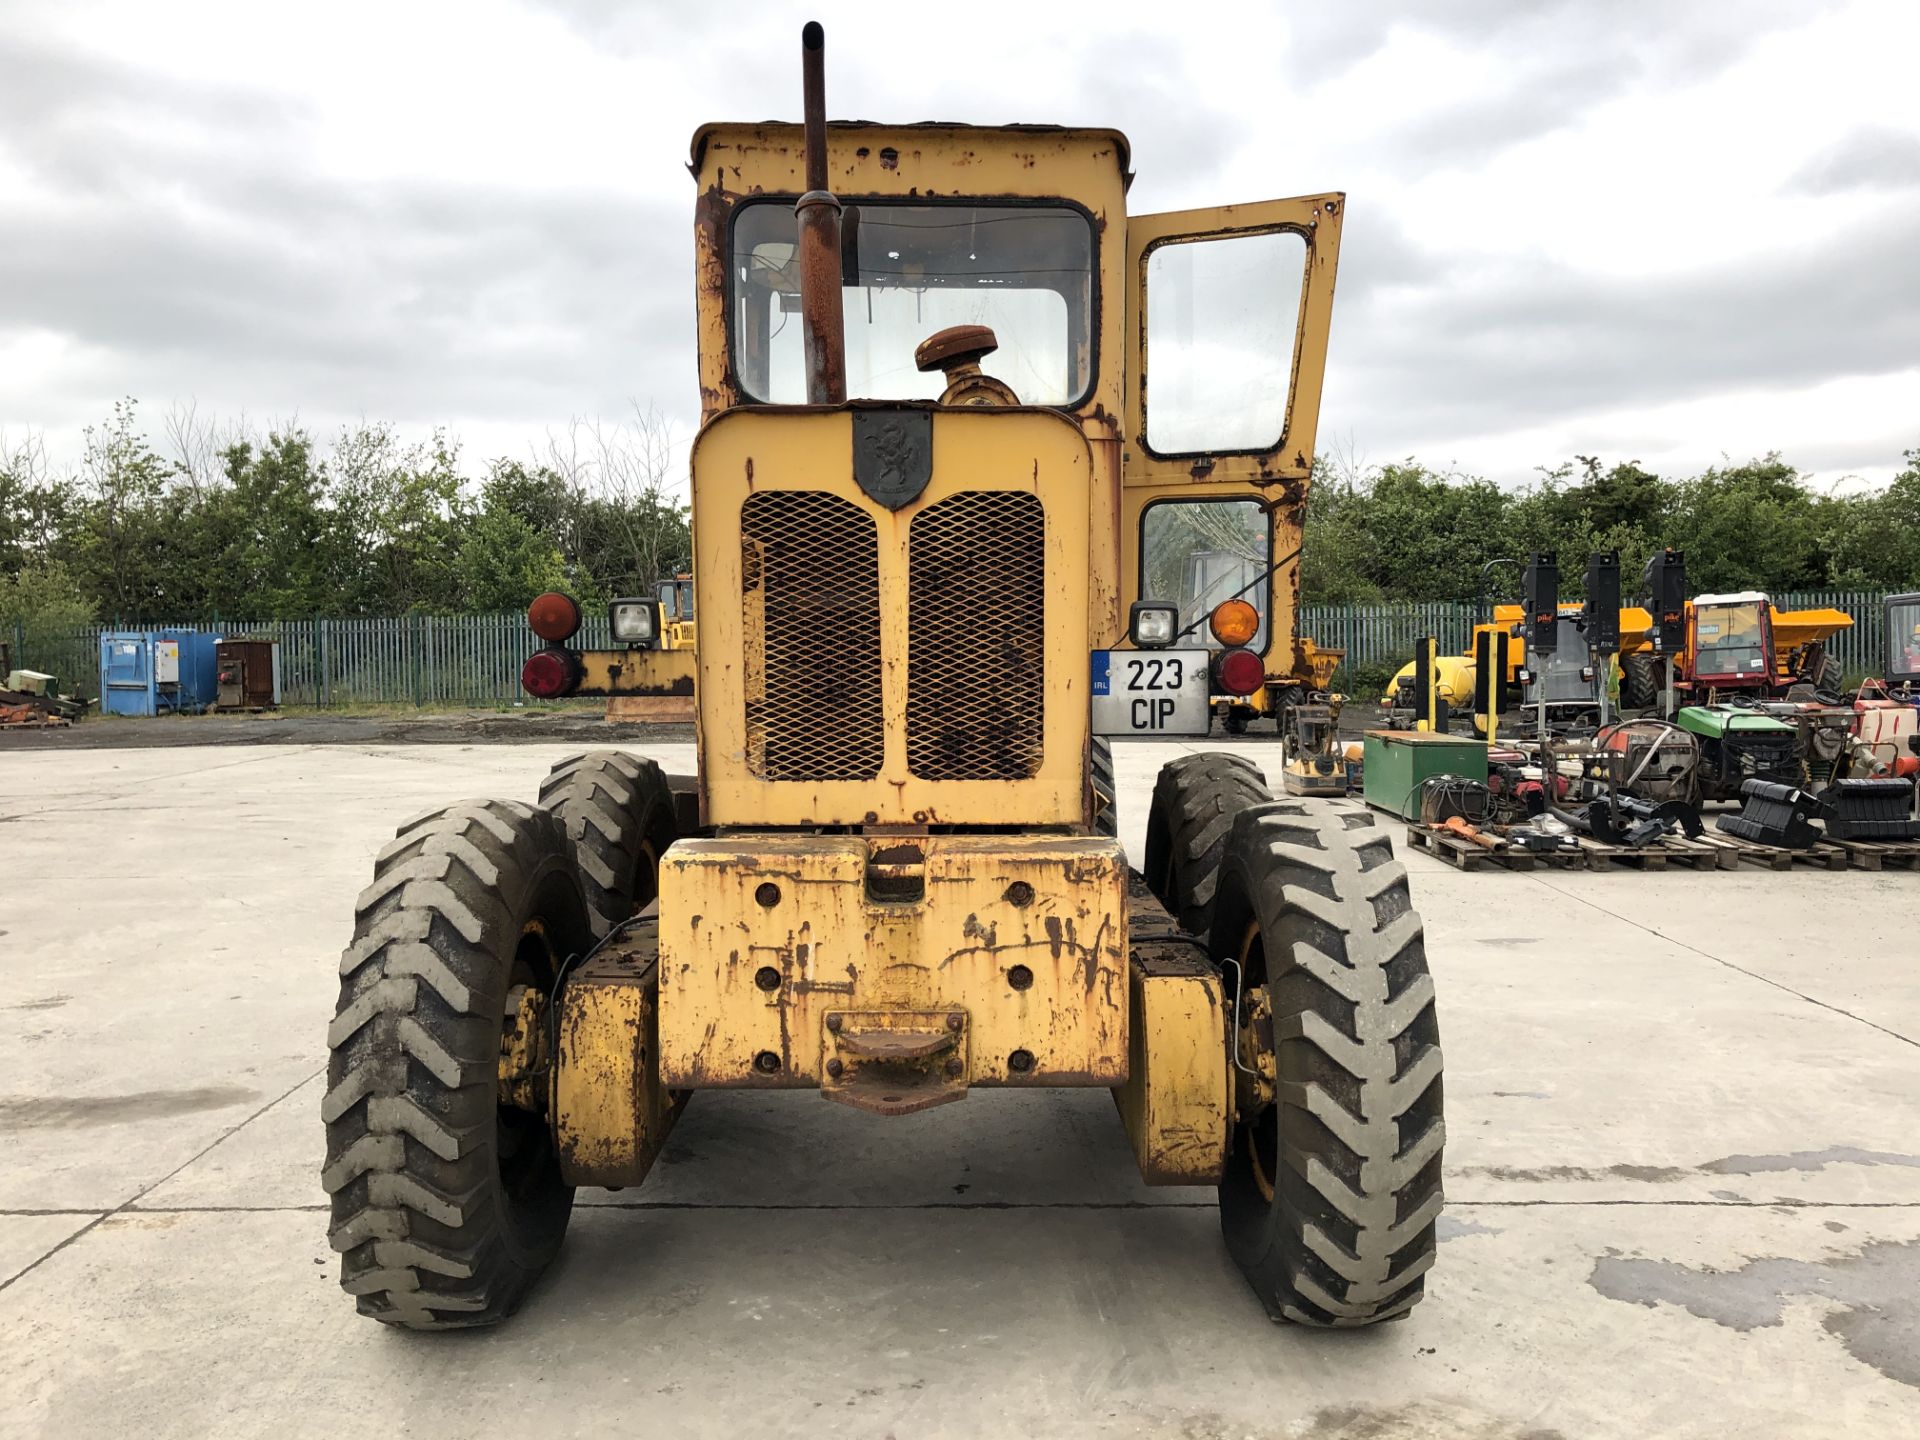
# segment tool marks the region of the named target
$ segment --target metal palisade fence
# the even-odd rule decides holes
[[[1465,653],[1477,611],[1468,603],[1434,602],[1413,604],[1302,606],[1299,631],[1323,646],[1345,647],[1347,670],[1398,667],[1411,659],[1416,641],[1429,634],[1438,637],[1443,653]],[[1832,608],[1851,615],[1855,624],[1827,640],[1827,647],[1850,676],[1880,675],[1886,660],[1883,592],[1798,591],[1774,593],[1772,601],[1781,610]]]
[[[282,704],[327,707],[369,704],[409,704],[428,707],[508,703],[525,698],[519,680],[521,665],[541,643],[529,630],[524,612],[460,616],[409,615],[384,617],[95,626],[57,636],[26,635],[19,663],[58,674],[68,690],[98,696],[98,636],[114,629],[185,629],[235,638],[266,638],[279,642]],[[574,643],[586,648],[610,646],[606,615],[588,615]]]
[[[375,704],[450,706],[501,704],[521,699],[519,668],[538,645],[521,611],[500,614],[202,622],[175,625],[99,626],[53,632],[13,623],[0,628],[0,637],[12,641],[15,665],[55,673],[69,691],[98,696],[98,639],[103,630],[173,628],[274,639],[280,643],[283,704],[324,707]],[[1476,611],[1470,603],[1304,606],[1300,618],[1301,634],[1347,651],[1345,674],[1397,667],[1410,659],[1416,639],[1432,633],[1447,652],[1464,651]],[[1885,658],[1882,594],[1860,592],[1791,592],[1773,597],[1781,609],[1832,607],[1852,614],[1855,624],[1828,642],[1850,676],[1881,674]],[[589,648],[611,645],[605,613],[589,614],[575,643]]]

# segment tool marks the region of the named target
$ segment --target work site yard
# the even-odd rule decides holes
[[[1111,1099],[1101,1091],[984,1092],[918,1116],[882,1119],[801,1094],[698,1095],[643,1188],[583,1192],[567,1247],[516,1318],[493,1330],[419,1336],[369,1323],[340,1292],[319,1179],[326,1034],[355,896],[396,824],[455,795],[531,797],[550,763],[580,745],[369,745],[0,750],[0,1433],[30,1435],[476,1435],[505,1424],[529,1434],[1397,1436],[1472,1437],[1915,1435],[1920,1429],[1920,991],[1912,938],[1920,872],[1461,870],[1405,855],[1424,917],[1447,1057],[1446,1209],[1427,1298],[1405,1321],[1347,1334],[1272,1325],[1222,1248],[1212,1191],[1142,1186]],[[1183,744],[1116,746],[1123,840],[1137,860],[1153,774]],[[692,768],[691,744],[636,745],[672,771]],[[1236,745],[1278,774],[1278,745]]]

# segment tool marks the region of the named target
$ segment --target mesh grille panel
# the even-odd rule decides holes
[[[1020,780],[1037,774],[1043,750],[1044,642],[1044,508],[1036,495],[1015,491],[962,492],[927,508],[912,520],[909,543],[907,754],[910,770],[921,778],[947,780]]]
[[[881,679],[877,533],[873,519],[850,501],[817,491],[771,491],[752,494],[742,507],[746,720],[749,765],[755,775],[768,780],[872,779],[881,771],[884,743]]]

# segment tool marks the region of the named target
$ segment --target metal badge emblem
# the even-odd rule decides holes
[[[878,504],[895,511],[919,498],[931,478],[932,413],[925,409],[864,409],[853,412],[854,478],[860,489]]]

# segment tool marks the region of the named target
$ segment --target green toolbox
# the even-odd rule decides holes
[[[1431,777],[1454,774],[1484,784],[1488,775],[1486,742],[1472,738],[1417,731],[1369,730],[1364,734],[1364,798],[1368,804],[1402,818],[1416,818],[1415,805],[1420,786]]]

